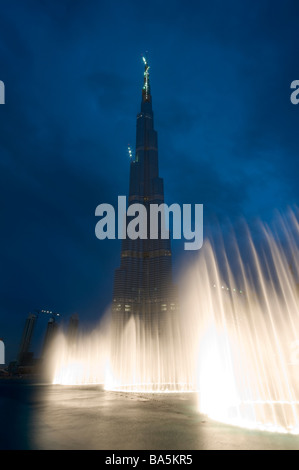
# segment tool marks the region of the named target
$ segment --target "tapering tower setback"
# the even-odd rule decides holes
[[[152,99],[149,78],[149,65],[144,57],[144,81],[142,90],[141,111],[137,116],[136,133],[136,148],[135,157],[130,161],[129,205],[136,203],[143,204],[147,210],[148,217],[147,224],[147,239],[140,239],[132,240],[127,237],[122,244],[120,268],[115,271],[112,313],[117,324],[123,326],[123,322],[127,321],[132,315],[139,318],[149,326],[161,326],[167,312],[173,313],[177,308],[177,291],[172,279],[172,264],[170,239],[161,239],[161,220],[159,222],[157,239],[150,239],[150,223],[149,216],[151,204],[164,204],[164,196],[163,179],[159,176],[157,132],[154,128],[154,117],[152,107]]]

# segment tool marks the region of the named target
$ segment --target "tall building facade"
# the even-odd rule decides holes
[[[177,290],[172,278],[172,255],[170,243],[170,239],[162,239],[161,234],[161,218],[158,225],[158,236],[155,240],[150,238],[150,205],[155,204],[164,204],[164,192],[163,179],[159,176],[158,157],[158,146],[157,133],[154,127],[154,118],[149,78],[149,65],[144,58],[144,81],[142,90],[141,109],[137,116],[136,133],[136,145],[135,158],[131,157],[130,168],[129,197],[128,202],[129,206],[136,203],[142,204],[147,209],[147,239],[138,238],[134,240],[127,237],[122,242],[120,267],[115,271],[112,311],[112,316],[115,325],[123,328],[125,322],[133,316],[152,328],[162,328],[164,319],[168,313],[173,314],[178,307]],[[127,216],[127,226],[130,220]]]
[[[69,322],[67,333],[68,344],[71,346],[76,344],[77,339],[78,335],[79,317],[77,313],[76,313],[72,315],[71,316]]]
[[[30,352],[30,347],[33,334],[37,318],[37,315],[36,315],[29,313],[29,314],[26,320],[22,336],[18,357],[18,363],[22,365],[31,362],[33,357],[33,353]]]
[[[42,350],[42,356],[43,358],[47,354],[50,349],[52,344],[57,336],[58,331],[59,327],[55,320],[55,318],[51,317],[48,321]]]

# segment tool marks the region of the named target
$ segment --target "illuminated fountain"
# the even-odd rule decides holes
[[[57,340],[51,366],[54,371],[54,378],[53,383],[67,385],[90,384],[103,384],[107,390],[156,393],[167,392],[183,392],[194,391],[196,386],[195,369],[192,359],[196,357],[188,345],[187,335],[189,330],[182,323],[180,326],[180,318],[166,318],[163,325],[164,329],[163,334],[158,334],[157,330],[150,332],[138,318],[130,318],[120,336],[115,335],[107,318],[102,325],[91,334],[81,336],[75,345],[70,346],[65,336],[61,335]]]
[[[299,295],[298,290],[299,268],[299,234],[298,213],[292,211],[286,219],[281,218],[273,231],[262,225],[260,229],[262,246],[257,249],[247,228],[242,245],[242,254],[236,241],[231,242],[230,253],[218,244],[215,248],[209,240],[205,243],[192,267],[182,280],[182,303],[180,313],[175,317],[166,318],[162,334],[149,334],[144,325],[135,318],[130,319],[116,343],[108,321],[92,334],[83,336],[73,345],[68,344],[67,339],[61,336],[54,357],[54,383],[65,384],[103,384],[107,390],[149,392],[177,392],[198,391],[199,411],[217,420],[246,427],[279,432],[299,433]]]
[[[280,218],[276,234],[282,242],[275,241],[273,235],[267,227],[259,227],[263,240],[263,246],[258,252],[246,228],[246,256],[241,256],[236,241],[231,254],[234,266],[234,275],[224,249],[221,249],[221,260],[214,254],[217,250],[207,242],[198,261],[191,270],[186,283],[189,288],[186,298],[189,303],[187,307],[193,329],[199,337],[198,342],[198,369],[199,409],[214,419],[251,428],[258,428],[271,431],[299,433],[299,320],[299,298],[298,285],[299,265],[299,232],[298,219],[292,213],[286,222]],[[228,283],[222,282],[224,277]]]

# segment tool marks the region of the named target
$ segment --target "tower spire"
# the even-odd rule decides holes
[[[149,70],[150,66],[148,64],[147,60],[144,56],[142,57],[144,64],[145,67],[144,72],[144,83],[142,91],[142,101],[145,102],[151,102],[150,86],[149,79]]]

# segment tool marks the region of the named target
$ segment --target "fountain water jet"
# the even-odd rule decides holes
[[[260,237],[263,241],[262,247],[258,249],[248,229],[241,245],[233,241],[230,254],[222,244],[216,246],[207,240],[193,265],[182,278],[182,306],[179,314],[165,317],[162,332],[151,330],[139,319],[132,317],[116,340],[109,324],[90,335],[82,336],[75,345],[70,346],[64,337],[60,337],[54,356],[54,383],[69,384],[101,383],[108,390],[155,393],[198,391],[199,411],[217,420],[242,426],[280,432],[299,433],[299,387],[297,378],[299,370],[299,298],[298,289],[299,267],[299,235],[298,212],[293,211],[279,221],[272,231],[266,226],[260,226]],[[247,247],[245,255],[241,253],[240,247]]]
[[[246,237],[247,250],[245,256],[241,256],[238,245],[234,243],[233,256],[234,274],[225,251],[221,250],[221,262],[216,255],[216,249],[207,241],[198,260],[190,271],[186,284],[188,303],[187,307],[194,330],[198,335],[198,365],[199,410],[220,421],[252,428],[281,432],[299,433],[299,383],[297,378],[299,370],[298,352],[299,324],[299,295],[297,282],[299,274],[299,239],[298,220],[292,212],[286,222],[282,217],[273,233],[265,226],[260,227],[263,243],[261,249],[257,249],[248,230]],[[282,232],[278,238],[278,229]],[[222,281],[225,276],[227,284]]]

